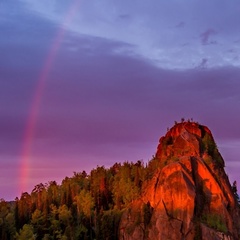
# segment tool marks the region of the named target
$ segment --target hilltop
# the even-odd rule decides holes
[[[0,239],[5,240],[20,239],[52,240],[59,239],[96,239],[103,240],[110,239],[145,240],[174,240],[178,239],[185,240],[235,240],[240,239],[240,228],[239,207],[237,199],[237,189],[232,187],[224,169],[225,163],[218,149],[211,132],[207,127],[195,122],[184,121],[174,125],[159,141],[155,156],[145,165],[142,161],[132,162],[116,163],[108,169],[103,166],[98,166],[88,174],[84,171],[74,173],[73,177],[66,177],[61,184],[51,181],[46,184],[41,183],[35,186],[31,193],[22,193],[21,197],[16,199],[14,203],[8,203],[3,200],[0,201]]]
[[[142,196],[125,211],[120,223],[121,235],[124,239],[167,239],[171,240],[180,239],[192,240],[197,239],[216,240],[225,239],[234,240],[239,239],[240,222],[239,215],[239,207],[224,169],[224,161],[218,150],[211,132],[208,128],[197,123],[188,121],[176,124],[160,139],[156,154],[156,158],[159,162],[159,166],[152,178],[144,183]],[[138,215],[143,215],[143,219],[146,213],[148,217],[146,221],[140,224],[136,224],[136,219]],[[127,229],[131,229],[130,233]]]

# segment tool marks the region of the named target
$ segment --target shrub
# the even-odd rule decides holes
[[[202,221],[208,226],[217,230],[224,233],[227,233],[228,230],[226,225],[222,218],[220,218],[222,217],[216,214],[205,214],[207,215],[203,215]]]

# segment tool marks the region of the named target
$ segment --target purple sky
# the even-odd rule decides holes
[[[69,1],[57,0],[1,0],[0,5],[0,196],[9,201],[20,195],[22,191],[31,191],[36,184],[56,180],[60,183],[64,177],[83,170],[89,171],[98,165],[110,166],[116,162],[143,160],[147,162],[155,152],[160,137],[166,133],[167,128],[172,126],[175,120],[180,121],[181,117],[191,118],[210,128],[226,164],[226,171],[231,181],[236,180],[240,182],[240,163],[238,159],[240,155],[240,33],[239,29],[240,17],[240,3],[236,0],[196,0],[192,1],[166,0],[159,1],[131,0],[114,1],[110,0],[73,0]],[[32,105],[36,107],[36,119],[29,147],[27,167],[26,189],[21,189],[22,153]],[[34,100],[41,76],[45,69],[44,86],[37,104]],[[50,57],[51,61],[46,72],[46,64]]]

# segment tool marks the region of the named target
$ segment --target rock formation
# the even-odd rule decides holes
[[[170,129],[165,136],[161,138],[157,149],[156,158],[159,162],[159,166],[154,172],[152,177],[147,181],[143,183],[141,198],[136,201],[123,213],[119,228],[119,239],[139,240],[141,239],[152,240],[156,239],[165,240],[218,240],[222,239],[231,240],[235,240],[240,239],[240,226],[239,207],[224,169],[224,161],[217,148],[210,130],[206,127],[194,122],[183,122],[176,124]]]

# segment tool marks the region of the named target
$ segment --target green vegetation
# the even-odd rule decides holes
[[[46,184],[41,183],[35,186],[31,193],[23,192],[20,198],[16,198],[14,202],[9,203],[1,199],[0,202],[0,240],[19,240],[23,239],[46,240],[68,239],[81,240],[89,239],[110,240],[118,239],[119,225],[122,213],[127,209],[131,209],[131,204],[141,196],[142,186],[147,184],[149,179],[153,177],[155,172],[170,163],[178,161],[180,157],[173,155],[160,159],[155,156],[150,160],[146,166],[140,160],[135,163],[132,162],[116,163],[108,169],[103,166],[98,166],[88,174],[85,171],[81,172],[74,172],[73,177],[66,177],[61,184],[51,181]],[[197,224],[204,223],[208,226],[222,232],[226,232],[227,228],[223,220],[217,215],[210,214],[202,216],[204,205],[208,203],[208,199],[204,193],[208,189],[204,189],[206,179],[196,189],[199,196],[196,203],[195,215],[197,216]],[[206,133],[201,142],[201,151],[204,156],[204,160],[209,166],[213,163],[223,167],[223,160],[211,135]],[[146,228],[151,222],[153,210],[149,202],[141,205],[142,208],[134,215],[133,224],[128,225],[126,232],[130,233],[133,232],[136,226],[147,232]],[[173,146],[173,140],[171,136],[167,136],[162,139],[161,146],[163,151]],[[174,182],[173,188],[176,188],[176,192],[181,192],[182,186],[180,182]],[[201,239],[200,225],[197,225],[195,239]],[[171,218],[177,218],[180,212],[178,208],[171,213]],[[238,200],[236,181],[233,186],[233,192]],[[177,153],[183,149],[179,148],[173,153]],[[172,174],[173,179],[178,177]],[[174,174],[181,174],[177,172]]]
[[[237,189],[237,183],[238,182],[234,181],[232,187],[232,191],[235,197],[236,201],[237,201],[239,206],[240,206],[240,200]]]
[[[148,162],[148,163],[145,173],[146,174],[145,179],[149,179],[152,178],[153,175],[157,168],[158,170],[161,166],[162,165],[159,159],[160,158],[155,157],[157,156],[152,156],[152,160]]]
[[[227,233],[227,227],[225,223],[221,217],[219,215],[215,214],[204,214],[202,218],[202,222],[206,224],[206,225],[219,231],[225,233]]]
[[[117,239],[119,222],[123,210],[127,208],[132,202],[140,196],[143,182],[151,177],[158,167],[159,163],[159,159],[153,158],[145,167],[142,161],[133,162],[116,163],[108,169],[102,166],[99,166],[91,171],[89,175],[84,171],[77,173],[76,171],[72,177],[66,177],[60,185],[54,181],[44,184],[41,183],[35,186],[31,193],[24,193],[12,203],[8,203],[2,199],[0,202],[0,240],[25,239],[47,240],[64,239]],[[151,211],[150,206],[146,205],[144,220],[146,225],[150,220]]]
[[[202,151],[202,153],[207,153],[208,155],[208,157],[206,157],[206,162],[208,165],[212,163],[212,162],[216,164],[220,167],[224,167],[224,161],[219,152],[216,144],[214,140],[210,135],[206,133],[202,139],[201,145]]]

